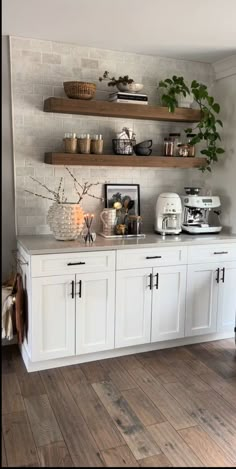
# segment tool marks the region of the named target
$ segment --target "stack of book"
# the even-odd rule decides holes
[[[148,96],[145,94],[139,94],[126,92],[122,92],[118,91],[118,92],[111,93],[109,96],[109,101],[113,102],[122,103],[127,103],[142,104],[147,105],[148,103]]]

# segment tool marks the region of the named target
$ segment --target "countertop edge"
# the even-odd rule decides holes
[[[200,246],[210,244],[217,244],[236,243],[236,234],[222,234],[218,237],[215,235],[202,235],[202,238],[192,236],[188,239],[189,235],[178,235],[178,239],[158,237],[155,242],[152,237],[159,236],[152,233],[149,233],[145,238],[137,240],[132,239],[116,240],[107,240],[99,236],[100,245],[96,245],[96,241],[93,245],[87,245],[78,244],[78,242],[71,241],[70,243],[77,243],[68,247],[68,242],[60,241],[56,241],[54,238],[47,235],[35,236],[18,236],[17,241],[24,250],[29,256],[39,255],[62,254],[80,252],[112,251],[128,249],[140,249],[157,248],[181,246]],[[61,246],[52,247],[52,246],[45,247],[41,245],[47,243],[51,244],[61,243]],[[35,248],[31,246],[32,242],[36,244],[38,240],[39,247]]]

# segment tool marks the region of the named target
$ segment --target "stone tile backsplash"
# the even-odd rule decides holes
[[[153,142],[153,151],[161,153],[163,138],[171,131],[183,130],[187,125],[124,119],[116,119],[46,113],[42,111],[44,99],[51,96],[64,96],[63,81],[72,80],[94,81],[97,85],[96,99],[107,99],[110,91],[106,82],[99,82],[98,78],[107,70],[113,75],[127,75],[144,84],[144,92],[148,94],[150,104],[159,104],[157,85],[159,80],[175,74],[184,76],[186,80],[198,79],[210,86],[214,79],[212,66],[207,64],[161,57],[148,56],[79,46],[74,44],[68,44],[17,37],[10,37],[11,76],[13,120],[13,127],[17,229],[17,234],[46,234],[51,233],[45,219],[51,202],[27,193],[25,189],[44,194],[43,189],[31,180],[31,175],[54,190],[62,176],[68,199],[76,200],[73,191],[73,182],[64,168],[44,164],[44,152],[62,150],[64,133],[70,131],[96,133],[102,133],[104,137],[104,151],[111,150],[111,141],[115,133],[124,126],[133,127],[138,141],[151,138]],[[123,183],[140,183],[141,201],[141,209],[144,220],[144,231],[152,230],[155,205],[158,194],[165,191],[183,192],[183,187],[193,179],[192,171],[171,169],[122,168],[104,167],[85,167],[75,166],[70,168],[79,181],[101,182],[101,186],[95,186],[94,191],[95,195],[102,196],[104,182]],[[85,210],[95,212],[95,230],[100,229],[99,213],[105,205],[98,200],[86,197],[82,204]],[[199,179],[203,177],[199,173],[195,176]]]

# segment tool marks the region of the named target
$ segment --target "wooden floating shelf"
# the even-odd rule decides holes
[[[55,153],[51,152],[52,153],[45,153],[45,163],[55,165],[70,165],[93,166],[135,167],[164,168],[198,168],[206,164],[206,159],[201,157],[174,157],[152,156],[118,155],[112,155],[102,154],[104,155],[83,154]]]
[[[84,115],[104,117],[125,118],[146,120],[161,121],[187,122],[191,123],[200,121],[200,110],[188,108],[176,108],[175,113],[170,113],[167,107],[160,107],[148,105],[117,103],[107,101],[93,100],[84,100],[64,98],[49,97],[44,102],[44,111],[47,112]]]

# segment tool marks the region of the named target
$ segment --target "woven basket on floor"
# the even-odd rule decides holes
[[[63,83],[65,92],[66,94],[69,98],[80,99],[91,99],[95,96],[96,88],[96,84],[92,83],[83,82],[75,81],[68,81],[70,82],[65,82]]]

